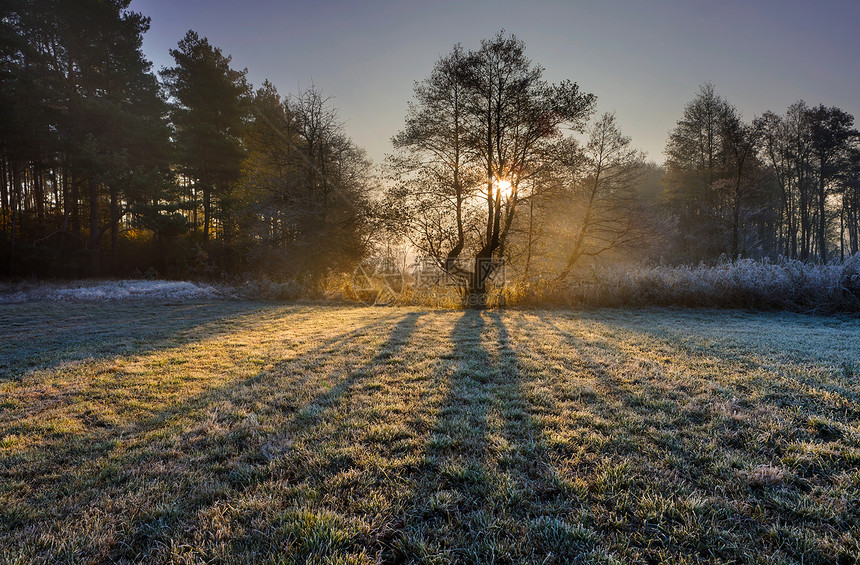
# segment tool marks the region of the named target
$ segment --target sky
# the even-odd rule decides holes
[[[131,9],[151,17],[151,28],[144,38],[144,52],[157,69],[174,64],[169,52],[190,28],[231,56],[234,69],[247,68],[249,81],[258,86],[268,78],[283,96],[314,86],[332,99],[348,135],[378,164],[391,149],[390,139],[401,129],[415,81],[426,79],[436,61],[458,43],[470,50],[503,29],[524,41],[528,58],[545,68],[544,78],[552,82],[569,79],[597,97],[597,114],[614,110],[622,132],[653,161],[663,163],[666,138],[701,85],[709,81],[748,120],[768,110],[782,114],[789,105],[801,99],[812,105],[837,106],[860,119],[860,0],[625,0],[439,1],[385,0],[244,0],[132,0]]]

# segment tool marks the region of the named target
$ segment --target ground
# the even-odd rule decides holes
[[[0,562],[203,562],[364,563],[382,562],[689,563],[857,563],[860,547],[860,322],[857,318],[699,310],[505,311],[455,311],[219,301],[179,302],[128,300],[97,303],[35,302],[0,306]]]

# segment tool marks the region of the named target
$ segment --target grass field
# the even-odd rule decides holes
[[[268,562],[283,563],[464,562],[487,563],[857,563],[860,547],[860,322],[857,318],[709,310],[459,311],[231,302],[179,303],[129,301],[97,304],[32,303],[0,306],[0,562]]]

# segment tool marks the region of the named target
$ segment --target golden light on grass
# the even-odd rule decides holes
[[[513,562],[531,562],[536,554],[559,556],[556,562],[573,562],[585,554],[591,563],[683,562],[685,552],[719,552],[714,561],[746,561],[745,552],[766,556],[756,562],[853,562],[859,524],[849,501],[855,500],[860,449],[855,432],[858,386],[838,363],[857,363],[858,324],[835,317],[820,325],[798,315],[725,311],[595,311],[445,310],[225,302],[186,307],[153,303],[67,304],[60,314],[52,302],[11,305],[0,317],[0,439],[0,561],[191,561],[202,555],[220,562],[395,562],[421,553],[438,562],[487,561],[504,554]],[[17,320],[28,320],[29,333],[2,332]],[[140,314],[155,328],[141,343]],[[667,528],[657,537],[645,522]],[[95,351],[93,342],[112,345]]]

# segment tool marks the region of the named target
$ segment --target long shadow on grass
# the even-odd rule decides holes
[[[714,454],[700,452],[716,437],[724,436],[721,452],[748,457],[749,443],[762,427],[769,426],[760,411],[755,418],[743,416],[756,409],[746,400],[750,391],[746,385],[738,385],[729,379],[716,382],[701,374],[700,363],[711,366],[710,372],[718,371],[718,380],[726,369],[714,369],[714,359],[705,353],[693,351],[646,332],[638,331],[631,337],[624,327],[598,325],[579,335],[563,329],[547,314],[540,319],[560,337],[573,354],[564,359],[565,366],[586,371],[600,387],[599,402],[591,403],[590,408],[625,429],[626,434],[617,434],[608,447],[620,454],[639,453],[647,445],[652,455],[668,450],[681,459],[675,470],[682,470],[692,483],[707,489],[713,485],[701,483],[702,466],[714,464]],[[776,378],[764,385],[774,390],[759,406],[773,404],[779,408],[786,397],[791,399],[790,406],[796,409],[815,406],[815,402],[791,389]],[[797,439],[791,427],[769,434],[768,445],[755,446],[754,452],[763,447],[780,449]],[[762,370],[762,363],[745,352],[740,358],[746,370]],[[731,417],[715,408],[719,406],[738,417]],[[625,343],[636,340],[653,340],[645,343]],[[738,358],[737,352],[732,352],[733,359]]]
[[[0,370],[0,381],[19,378],[34,370],[51,369],[65,363],[84,360],[100,360],[128,354],[142,354],[219,337],[235,330],[236,325],[248,323],[255,325],[261,324],[273,315],[283,315],[285,310],[295,310],[294,315],[304,319],[314,314],[313,310],[290,306],[286,307],[268,303],[233,301],[173,304],[151,301],[85,304],[65,304],[61,303],[17,305],[0,314]]]
[[[136,421],[117,430],[99,421],[84,422],[95,430],[94,437],[114,436],[118,434],[127,436],[138,434],[158,426],[171,417],[200,407],[220,395],[229,388],[243,383],[251,384],[271,375],[277,375],[301,363],[312,367],[315,359],[324,358],[327,350],[349,343],[352,338],[383,327],[394,318],[390,317],[381,320],[332,337],[319,346],[284,360],[272,363],[255,376],[239,381],[209,388],[179,404],[160,409],[153,410],[150,417],[140,418]],[[56,401],[45,400],[25,413],[16,415],[20,420],[38,418],[40,413],[57,408],[57,404],[81,402],[88,399],[74,394],[55,394]],[[271,322],[268,315],[260,321],[249,315],[247,321],[233,319],[232,324],[241,324],[241,329],[255,328]],[[57,432],[51,444],[63,448],[69,446],[65,440],[78,438],[78,434],[65,435]],[[27,428],[23,425],[6,425],[3,431],[8,434],[28,434]],[[231,334],[225,330],[206,332],[197,339],[216,339]],[[304,322],[313,315],[313,311],[294,317],[289,317],[287,322],[293,325]],[[122,413],[126,410],[124,405],[115,400],[113,406],[117,413]],[[279,309],[270,315],[278,319],[279,323],[283,323],[283,311]],[[132,397],[124,401],[129,404],[136,402]],[[176,347],[175,341],[171,346]]]
[[[492,490],[492,476],[487,468],[489,433],[488,413],[492,401],[496,378],[489,354],[481,344],[486,323],[480,311],[466,310],[456,321],[448,337],[452,347],[449,353],[442,355],[445,361],[434,378],[446,380],[447,392],[436,413],[431,435],[424,452],[425,464],[413,482],[410,502],[403,504],[406,514],[395,520],[384,559],[390,563],[408,562],[423,556],[429,560],[442,559],[448,562],[468,560],[468,556],[474,554],[474,547],[463,546],[466,540],[471,546],[480,542],[483,525],[476,523]]]
[[[304,562],[314,556],[334,555],[344,541],[320,548],[318,540],[303,538],[303,534],[292,534],[290,527],[309,527],[308,537],[314,531],[314,524],[298,526],[292,522],[306,505],[337,508],[337,500],[330,500],[328,481],[340,472],[361,468],[360,462],[354,458],[350,415],[338,412],[349,403],[352,392],[383,371],[391,359],[397,356],[410,342],[423,312],[410,312],[393,324],[387,322],[388,336],[379,346],[373,346],[374,354],[355,366],[346,366],[334,373],[316,375],[313,380],[304,375],[295,381],[296,386],[317,386],[299,405],[290,404],[290,413],[272,430],[255,438],[230,460],[234,470],[231,474],[212,477],[228,484],[235,490],[252,489],[262,484],[288,484],[298,492],[315,492],[313,503],[297,495],[285,495],[279,501],[278,507],[267,509],[258,515],[259,525],[245,535],[230,540],[231,551],[251,553],[254,561],[262,560],[264,555],[281,554],[287,562]],[[193,505],[183,515],[193,520],[210,503]],[[255,391],[255,396],[264,398],[278,395],[265,385]],[[342,356],[346,351],[327,348],[327,355]],[[188,531],[189,524],[172,528],[174,534]],[[276,511],[286,506],[294,510],[285,513]],[[284,408],[284,401],[278,400],[278,408]],[[371,468],[362,470],[366,474],[374,472]],[[236,477],[235,469],[241,469],[241,475]],[[313,520],[316,515],[310,512],[308,519]]]
[[[231,449],[226,452],[215,450],[201,468],[189,457],[185,474],[205,473],[226,492],[245,491],[268,481],[286,481],[294,485],[312,485],[339,468],[350,465],[350,461],[339,458],[330,459],[321,467],[292,459],[297,456],[292,447],[300,437],[317,427],[331,410],[346,400],[353,388],[379,371],[384,364],[408,344],[422,312],[411,312],[392,325],[390,319],[361,328],[314,350],[316,356],[340,356],[356,337],[367,335],[384,327],[391,327],[388,338],[377,347],[374,356],[356,367],[339,367],[332,373],[310,376],[305,374],[294,383],[298,387],[317,387],[308,395],[304,395],[301,405],[283,397],[282,384],[279,378],[267,382],[267,377],[281,373],[291,374],[287,366],[277,367],[244,384],[253,386],[252,396],[266,403],[274,402],[276,410],[284,410],[290,413],[276,429],[263,433],[239,428],[221,436],[223,440],[231,442]],[[172,521],[153,533],[152,522],[160,519],[159,515],[147,515],[130,525],[127,537],[119,542],[122,549],[114,557],[136,558],[147,554],[155,547],[187,532],[197,516],[217,502],[217,498],[205,496],[178,500]],[[243,551],[258,554],[272,551],[271,540],[264,530],[253,529],[250,534],[232,542]],[[248,402],[248,390],[235,394],[228,390],[214,395],[221,402],[243,404]],[[303,355],[303,364],[316,365],[307,355]],[[203,450],[212,447],[211,442],[204,440]]]
[[[502,403],[504,422],[504,435],[514,448],[506,459],[510,468],[514,469],[524,492],[529,493],[529,499],[525,504],[539,514],[549,499],[558,494],[555,473],[548,456],[548,452],[543,440],[543,428],[537,416],[537,407],[527,400],[527,393],[524,382],[527,377],[512,346],[508,329],[501,316],[497,311],[489,314],[497,333],[498,357],[505,384],[500,393]],[[552,399],[542,398],[543,403],[551,403]]]
[[[674,330],[655,330],[632,322],[629,327],[617,321],[589,320],[597,331],[587,339],[564,330],[548,317],[541,318],[578,353],[581,361],[618,403],[624,404],[626,411],[678,438],[689,438],[694,429],[712,425],[711,438],[716,430],[726,436],[722,450],[741,453],[771,449],[781,456],[787,445],[805,436],[805,440],[837,439],[827,437],[833,430],[826,427],[810,437],[803,423],[824,414],[829,418],[855,420],[860,411],[856,389],[849,380],[813,374],[809,365],[773,358],[756,350],[755,344],[730,339],[728,344],[709,340],[706,346],[698,347],[696,334],[677,341]],[[595,348],[621,361],[633,356],[638,360],[631,368],[610,367],[591,353]],[[793,413],[793,424],[779,415],[769,421],[764,420],[769,411],[761,408]],[[769,428],[765,442],[757,441],[755,446],[749,444],[762,428]],[[750,314],[715,312],[714,317],[746,317]],[[664,447],[681,448],[676,442],[664,439],[656,443]],[[840,469],[837,462],[831,462],[830,472]],[[749,379],[737,378],[747,373],[755,374]]]
[[[545,440],[545,428],[541,420],[543,414],[556,414],[558,410],[555,397],[545,391],[553,385],[543,367],[529,366],[521,360],[516,348],[534,346],[534,340],[516,345],[501,314],[496,310],[489,314],[497,335],[497,357],[504,384],[499,392],[503,422],[502,433],[507,443],[496,459],[505,479],[496,490],[502,503],[504,520],[502,547],[506,546],[519,553],[518,560],[545,563],[584,563],[601,560],[597,533],[582,524],[584,501],[559,474],[552,453]],[[525,335],[537,341],[540,335]],[[512,320],[514,314],[503,316]],[[524,333],[520,327],[517,334]]]
[[[767,509],[768,514],[795,519],[789,537],[819,536],[821,531],[838,531],[849,520],[845,514],[827,519],[792,514],[780,497],[795,504],[810,485],[780,480],[778,491],[744,479],[753,468],[779,461],[787,446],[798,439],[793,425],[776,419],[770,422],[744,416],[739,406],[733,418],[716,407],[733,403],[732,392],[710,390],[691,364],[681,372],[671,372],[644,350],[624,346],[622,338],[584,332],[580,335],[560,328],[547,313],[540,319],[565,341],[566,367],[592,381],[598,389],[583,397],[586,412],[599,416],[600,430],[608,439],[601,449],[602,468],[594,468],[589,487],[594,493],[596,515],[615,512],[615,520],[626,524],[625,544],[648,560],[694,558],[706,560],[744,561],[750,554],[765,555],[784,550],[797,561],[829,562],[815,546],[798,551],[787,543],[772,544],[773,535],[767,524],[737,509],[752,505]],[[678,362],[670,344],[657,341],[667,362]],[[709,505],[687,509],[684,500],[711,499]],[[816,472],[829,475],[840,469],[834,460],[825,467]],[[624,495],[626,510],[613,509],[613,498]],[[666,510],[654,511],[656,499]]]
[[[692,382],[674,382],[660,365],[648,363],[624,368],[630,353],[609,338],[597,335],[588,336],[577,335],[560,327],[548,314],[540,318],[564,343],[569,353],[561,361],[570,372],[583,374],[597,385],[595,390],[589,390],[580,399],[589,410],[615,425],[616,429],[602,431],[611,433],[610,441],[604,446],[604,451],[620,456],[653,454],[666,448],[683,457],[690,457],[690,451],[684,447],[684,438],[688,439],[697,426],[708,424],[713,415],[709,412],[706,400],[695,397]],[[684,464],[687,469],[696,469],[696,464]]]
[[[380,347],[377,353],[367,362],[356,368],[346,368],[346,377],[336,383],[328,383],[330,388],[307,403],[294,417],[291,425],[299,429],[313,425],[320,417],[322,412],[332,407],[355,386],[361,381],[369,377],[384,364],[406,346],[415,330],[418,319],[425,314],[422,312],[411,312],[393,326],[388,338]]]
[[[52,440],[47,446],[27,450],[0,459],[0,480],[12,484],[23,481],[27,485],[26,494],[15,496],[19,508],[9,510],[12,519],[6,520],[6,511],[0,533],[18,531],[38,523],[71,519],[69,512],[80,512],[80,507],[71,503],[70,492],[97,505],[101,491],[122,488],[124,494],[151,487],[165,477],[173,477],[168,490],[197,488],[195,477],[214,469],[215,482],[222,482],[224,489],[243,488],[264,477],[263,473],[255,474],[281,453],[259,449],[265,438],[247,429],[235,429],[227,433],[212,436],[203,428],[198,439],[179,436],[180,447],[209,451],[208,456],[201,458],[199,452],[177,453],[174,447],[158,445],[159,440],[146,440],[149,434],[167,426],[175,419],[191,413],[199,413],[214,404],[247,403],[251,387],[265,403],[271,395],[275,400],[275,409],[294,411],[297,404],[279,384],[280,379],[294,374],[290,364],[315,365],[317,360],[333,355],[359,337],[380,330],[394,320],[393,316],[338,335],[292,359],[280,363],[248,379],[209,389],[177,405],[171,406],[122,430],[100,430],[89,434]],[[208,492],[185,500],[181,494],[169,505],[172,510],[165,513],[163,508],[136,508],[142,516],[126,526],[115,541],[114,557],[143,556],[160,543],[193,512],[210,504],[220,495]],[[417,316],[410,315],[395,326],[395,330],[371,363],[390,355],[406,341]],[[311,398],[307,405],[322,407],[333,402],[370,368],[364,367],[340,383]],[[146,446],[153,441],[161,450],[153,454],[134,445]],[[135,477],[136,487],[128,487],[129,477]],[[84,552],[94,555],[94,548],[83,548]],[[141,479],[151,474],[148,469],[156,470],[150,479]]]
[[[200,411],[217,400],[229,400],[231,390],[260,383],[269,377],[291,372],[296,365],[313,366],[317,361],[333,354],[333,349],[348,344],[357,337],[386,326],[394,318],[386,318],[331,337],[320,344],[289,359],[276,362],[252,377],[236,382],[231,382],[220,386],[208,388],[180,403],[153,412],[147,417],[119,428],[106,428],[97,424],[92,433],[81,436],[77,434],[56,434],[47,445],[0,459],[4,468],[10,468],[20,461],[40,461],[47,466],[43,469],[36,468],[28,469],[27,473],[42,478],[43,474],[57,469],[54,463],[72,460],[80,457],[97,458],[108,453],[119,439],[128,441],[159,428],[175,417],[192,412]],[[284,398],[282,393],[278,397],[282,402],[278,408],[285,410],[295,410],[299,404],[297,400]],[[11,426],[4,431],[9,434],[27,434],[26,428]],[[307,373],[301,380],[307,380]]]
[[[677,364],[687,358],[691,372],[696,373],[700,363],[713,365],[716,357],[721,365],[732,364],[735,373],[740,375],[762,371],[783,373],[787,367],[791,373],[788,379],[766,379],[772,391],[763,398],[767,402],[805,410],[820,411],[824,403],[832,416],[847,415],[855,418],[860,415],[860,393],[853,377],[860,359],[857,348],[837,347],[822,358],[821,353],[832,345],[832,341],[849,343],[857,337],[856,327],[838,318],[823,318],[787,313],[754,313],[730,311],[672,312],[658,310],[638,315],[612,313],[588,318],[599,332],[627,337],[627,347],[649,357],[661,356]],[[745,397],[749,391],[746,384],[724,383],[738,397]],[[830,343],[817,332],[825,327]],[[800,380],[809,389],[801,391],[795,386]]]
[[[427,445],[425,456],[431,464],[415,481],[411,509],[401,522],[399,537],[389,544],[385,557],[388,562],[410,561],[422,555],[428,560],[479,563],[515,561],[565,562],[587,549],[570,535],[570,528],[555,516],[562,505],[553,470],[542,439],[541,426],[524,394],[524,378],[506,326],[498,312],[487,313],[469,310],[463,313],[450,333],[454,366],[448,381],[449,391],[437,415],[434,434]]]
[[[448,459],[458,459],[467,454],[469,460],[485,458],[488,431],[487,414],[494,385],[494,371],[488,354],[481,344],[486,323],[480,312],[468,310],[457,321],[450,335],[454,348],[455,368],[449,379],[449,392],[438,415],[436,434],[432,444],[436,455]],[[467,472],[460,477],[466,482],[471,478]],[[456,476],[451,476],[455,483],[459,481]],[[474,469],[477,474],[481,474],[481,469]]]

